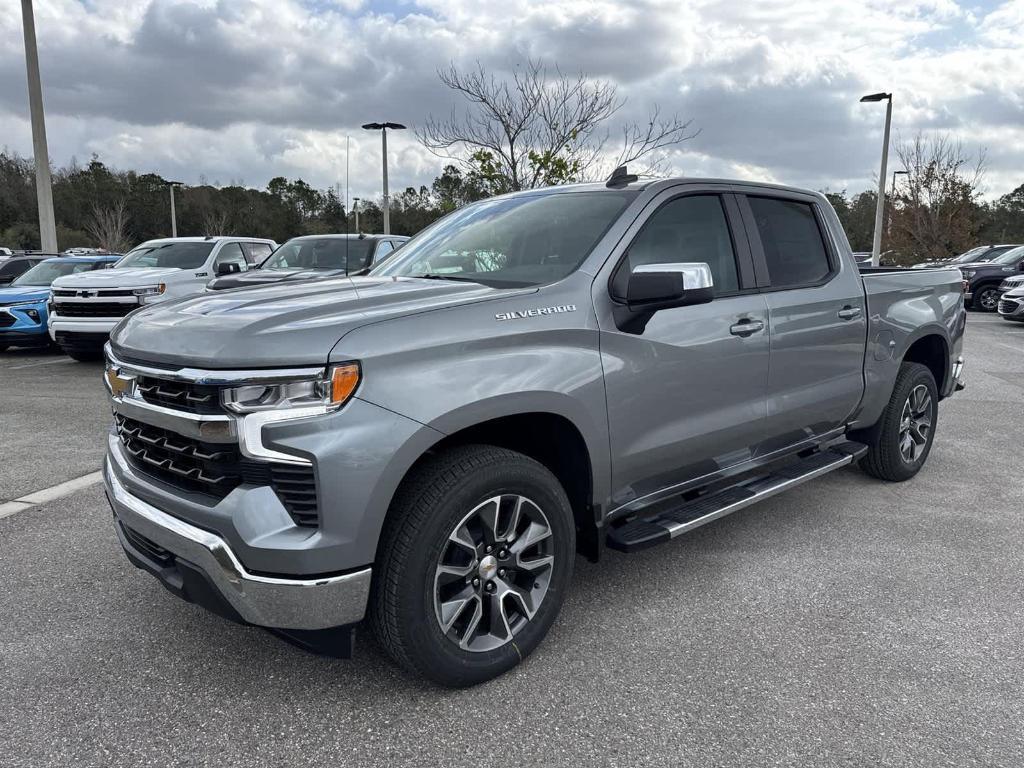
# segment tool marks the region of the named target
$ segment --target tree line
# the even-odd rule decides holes
[[[473,201],[512,191],[605,178],[615,166],[629,162],[631,173],[661,175],[671,166],[670,153],[700,133],[678,115],[663,116],[656,103],[645,122],[619,122],[615,133],[609,127],[625,104],[613,82],[563,73],[538,61],[527,61],[502,80],[479,65],[462,71],[453,65],[437,73],[442,83],[462,99],[466,110],[441,118],[429,116],[416,134],[423,145],[446,163],[431,185],[405,189],[390,198],[391,231],[411,236],[447,212]],[[985,156],[971,157],[953,137],[919,135],[907,141],[896,140],[894,149],[900,174],[887,191],[882,248],[886,263],[905,264],[947,257],[984,243],[1024,242],[1024,184],[990,203],[980,198],[985,172]],[[262,189],[201,183],[175,189],[178,235],[246,234],[282,241],[298,235],[334,232],[381,232],[380,200],[360,201],[358,213],[346,207],[336,189],[316,189],[301,179],[275,177]],[[111,169],[94,155],[84,167],[75,162],[52,172],[58,247],[94,246],[121,253],[140,241],[171,235],[168,183],[156,174]],[[6,151],[0,152],[0,244],[16,249],[40,247],[32,161]],[[850,196],[844,191],[825,193],[837,211],[855,251],[871,250],[877,193],[868,190]]]

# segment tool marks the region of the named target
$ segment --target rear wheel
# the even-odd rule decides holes
[[[484,682],[514,667],[542,642],[560,609],[571,576],[575,551],[575,533],[571,507],[559,482],[543,465],[517,452],[489,446],[458,447],[428,460],[406,480],[395,499],[382,538],[370,608],[372,628],[391,657],[403,667],[445,686],[460,687]]]
[[[999,296],[998,289],[994,286],[985,286],[974,293],[972,300],[973,309],[974,308],[984,312],[992,312],[996,310],[998,304]]]
[[[902,363],[890,400],[877,424],[869,431],[866,442],[870,449],[859,465],[870,475],[889,481],[904,481],[916,475],[926,460],[932,445],[937,418],[938,392],[932,373],[926,366],[916,363]]]

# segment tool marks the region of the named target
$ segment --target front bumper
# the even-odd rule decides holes
[[[54,341],[58,341],[57,334],[61,333],[63,337],[73,339],[77,336],[81,338],[88,338],[94,345],[102,336],[103,342],[114,327],[121,321],[124,317],[110,318],[65,318],[51,312],[49,320],[49,335]]]
[[[1001,295],[997,308],[998,312],[1004,319],[1013,320],[1024,320],[1024,295],[1014,296],[1008,295],[1005,293]]]
[[[150,571],[182,597],[212,607],[196,593],[196,577],[205,582],[229,610],[218,612],[251,624],[280,630],[318,630],[355,624],[364,617],[369,593],[371,568],[338,575],[309,578],[291,578],[258,574],[247,571],[224,539],[166,513],[130,493],[118,479],[107,456],[103,476],[107,496],[115,515],[122,544],[132,562]],[[155,557],[154,552],[167,554]]]

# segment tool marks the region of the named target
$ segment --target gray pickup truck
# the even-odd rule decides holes
[[[920,470],[932,445],[940,401],[960,388],[964,303],[958,269],[859,271],[839,221],[822,194],[765,184],[689,179],[642,181],[619,173],[608,182],[521,192],[466,206],[429,227],[368,276],[225,291],[144,308],[126,318],[110,335],[105,374],[115,416],[103,472],[118,535],[129,558],[179,596],[233,620],[266,627],[299,646],[344,657],[351,653],[354,626],[364,620],[397,663],[443,685],[464,686],[490,679],[521,662],[546,636],[569,588],[576,552],[596,561],[606,546],[630,553],[671,539],[722,516],[853,462],[883,481],[906,481]]]

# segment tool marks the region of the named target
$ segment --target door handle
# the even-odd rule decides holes
[[[764,329],[764,323],[760,320],[744,318],[729,328],[732,335],[743,337],[749,336]]]
[[[839,318],[846,320],[855,318],[860,316],[861,312],[861,308],[848,305],[837,312]]]

